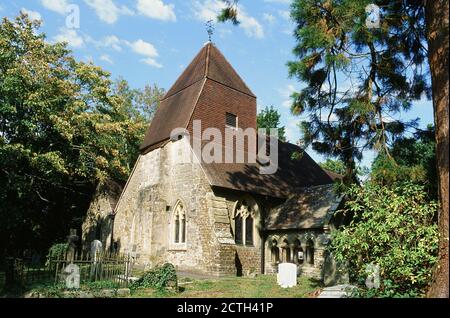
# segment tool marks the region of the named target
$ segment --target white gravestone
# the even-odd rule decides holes
[[[102,251],[103,246],[101,241],[97,240],[95,240],[91,242],[91,257],[93,262],[91,266],[91,269],[90,274],[92,279],[96,279],[96,277],[99,273],[100,272],[99,263],[99,255]]]
[[[102,242],[98,240],[95,240],[91,242],[91,255],[93,260],[96,261],[97,261],[98,254],[103,251],[102,250],[103,246],[102,247]]]
[[[79,289],[80,287],[80,277],[79,268],[77,265],[73,264],[69,264],[69,265],[65,267],[64,272],[67,275],[65,279],[66,287],[69,289]]]
[[[295,264],[291,263],[282,263],[278,265],[278,269],[277,282],[282,288],[288,288],[293,287],[297,285],[297,267]]]

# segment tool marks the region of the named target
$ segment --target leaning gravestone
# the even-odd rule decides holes
[[[64,268],[64,274],[66,275],[65,280],[66,285],[67,289],[79,289],[80,287],[80,278],[79,267],[74,264],[70,264]]]
[[[297,267],[295,264],[291,263],[282,263],[278,265],[278,270],[277,281],[279,285],[283,288],[287,288],[296,286],[297,284]]]

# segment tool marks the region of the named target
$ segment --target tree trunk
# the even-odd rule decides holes
[[[427,296],[430,297],[449,297],[449,187],[449,79],[449,29],[449,4],[448,0],[427,0],[425,7],[425,11],[427,27],[428,53],[432,84],[433,103],[436,133],[436,146],[440,208],[439,211],[439,259],[433,275],[433,280]]]

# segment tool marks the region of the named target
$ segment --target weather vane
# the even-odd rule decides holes
[[[213,20],[210,20],[205,23],[207,32],[208,33],[209,41],[210,43],[211,41],[212,35],[213,35],[215,27],[214,29],[214,27]]]

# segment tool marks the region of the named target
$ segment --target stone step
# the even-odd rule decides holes
[[[355,286],[344,284],[345,285],[340,285],[332,286],[324,288],[317,298],[343,298],[348,297],[351,292],[352,289],[356,288]]]

